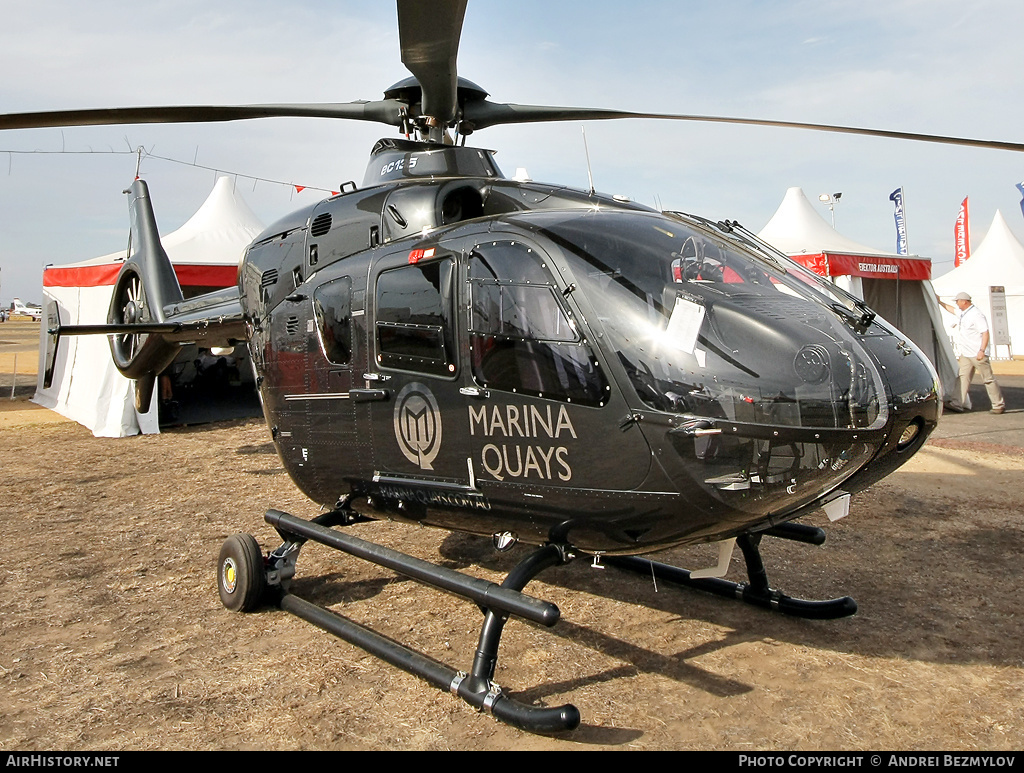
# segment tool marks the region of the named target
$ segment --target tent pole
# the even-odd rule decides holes
[[[900,286],[900,266],[896,265],[896,313],[897,317],[896,326],[901,330],[903,329],[902,308]]]

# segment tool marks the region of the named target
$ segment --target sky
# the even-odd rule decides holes
[[[1019,54],[1024,5],[1016,0],[902,0],[750,2],[469,1],[459,56],[459,73],[487,90],[494,101],[793,120],[1024,142],[1024,75]],[[395,5],[387,0],[200,0],[154,0],[150,2],[37,0],[31,4],[6,2],[0,36],[0,112],[153,105],[330,102],[379,99],[386,88],[408,75],[400,61]],[[41,269],[124,250],[128,232],[126,189],[136,174],[136,148],[145,148],[140,173],[148,181],[162,232],[181,226],[207,198],[218,174],[233,174],[238,192],[266,225],[351,180],[360,183],[372,143],[395,132],[384,125],[319,119],[265,119],[245,122],[0,131],[0,303],[41,300]],[[838,232],[874,249],[896,251],[891,191],[904,187],[910,253],[932,258],[934,277],[952,269],[954,223],[963,198],[970,197],[972,247],[980,244],[998,209],[1023,242],[1024,222],[1016,183],[1024,181],[1024,154],[779,129],[631,120],[585,124],[595,187],[661,208],[738,220],[756,233],[768,222],[790,187],[799,186],[827,220],[831,213],[817,201],[821,193],[843,193],[834,213]],[[470,144],[497,150],[497,161],[508,176],[523,166],[535,180],[589,187],[581,123],[496,127],[473,134]]]

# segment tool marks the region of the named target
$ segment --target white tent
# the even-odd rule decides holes
[[[777,211],[757,236],[822,276],[828,277],[852,294],[862,299],[875,311],[907,335],[925,354],[936,368],[948,397],[956,384],[958,370],[930,280],[931,261],[915,256],[896,255],[859,244],[838,233],[814,208],[801,188],[789,188]]]
[[[39,380],[33,401],[85,425],[98,437],[115,437],[159,431],[156,409],[140,415],[135,409],[132,383],[113,366],[107,336],[79,336],[62,338],[55,365],[52,385],[44,390],[42,383],[47,337],[45,319],[41,330]],[[187,297],[207,290],[231,286],[236,282],[238,265],[246,246],[264,229],[260,221],[235,191],[230,177],[219,177],[209,198],[184,225],[161,239]],[[126,255],[121,252],[73,264],[46,268],[43,277],[44,310],[56,304],[62,324],[105,324],[115,280]]]
[[[997,209],[992,224],[985,237],[967,261],[934,281],[935,289],[945,298],[951,298],[961,291],[971,294],[973,303],[985,314],[991,326],[993,322],[990,293],[990,287],[999,286],[1004,288],[1006,304],[1006,321],[1009,329],[1011,349],[1014,342],[1019,346],[1024,345],[1024,246],[1011,231],[1001,213]],[[945,318],[947,326],[954,322],[954,316],[946,313]]]
[[[885,255],[883,251],[862,245],[838,233],[813,206],[800,187],[791,187],[787,191],[783,200],[775,213],[757,236],[790,256],[829,253],[864,255]]]

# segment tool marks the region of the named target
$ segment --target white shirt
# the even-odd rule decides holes
[[[984,335],[989,329],[985,315],[973,304],[958,313],[958,321],[954,340],[956,349],[956,356],[961,357],[976,357],[982,346]],[[986,348],[986,356],[989,350]]]

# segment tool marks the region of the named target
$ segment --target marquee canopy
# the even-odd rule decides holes
[[[178,229],[161,238],[161,242],[173,264],[181,287],[225,287],[235,284],[242,251],[263,228],[261,222],[234,189],[231,178],[222,176],[217,181],[208,199],[190,219]],[[43,287],[83,287],[112,286],[127,254],[122,251],[76,263],[49,267],[44,272]]]
[[[1010,350],[1015,340],[1019,348],[1024,340],[1024,247],[1010,229],[1001,213],[997,210],[987,234],[965,262],[934,281],[935,288],[940,295],[951,298],[960,292],[969,292],[974,302],[986,316],[991,326],[995,322],[990,302],[990,288],[995,286],[1003,288],[1006,312],[1006,323],[1010,338]],[[946,314],[946,323],[951,325],[955,317]]]
[[[47,335],[45,324],[41,327],[39,378],[34,401],[88,427],[96,436],[113,437],[160,431],[155,409],[141,415],[134,409],[134,387],[114,367],[106,336],[63,337],[55,364],[53,384],[43,389]],[[160,239],[174,267],[186,297],[236,283],[239,262],[247,245],[263,230],[263,225],[234,189],[231,178],[220,176],[206,202],[184,225]],[[124,251],[76,263],[46,268],[43,275],[44,310],[56,306],[62,324],[106,324],[114,283],[126,255]]]
[[[788,190],[780,207],[759,234],[760,237],[794,259],[822,276],[850,276],[872,279],[927,280],[931,278],[931,261],[927,259],[890,254],[858,243],[840,234],[826,222],[814,208],[800,187],[793,187]]]
[[[799,187],[789,188],[777,211],[758,235],[764,240],[819,275],[837,280],[836,284],[862,299],[874,310],[904,333],[924,352],[938,372],[946,395],[951,396],[957,377],[957,367],[931,282],[931,260],[924,258],[897,255],[860,244],[838,233],[815,209]]]

